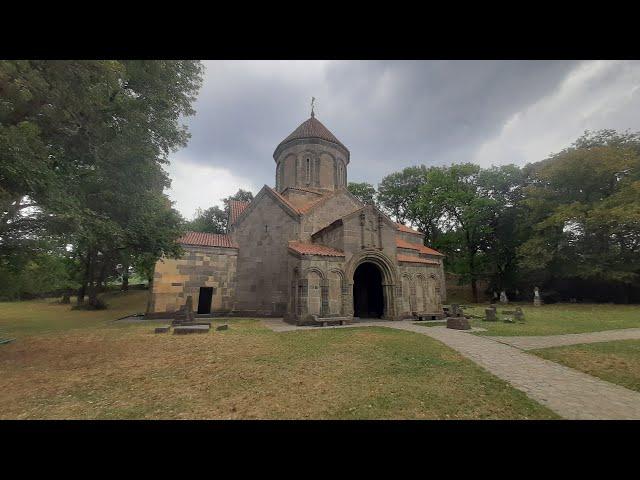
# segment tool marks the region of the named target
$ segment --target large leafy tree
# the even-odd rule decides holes
[[[428,169],[424,166],[417,166],[415,167],[408,167],[399,172],[393,173],[384,177],[378,186],[378,200],[382,208],[399,222],[403,223],[407,221],[413,222],[418,220],[415,208],[416,204],[416,200],[419,195],[420,189],[426,182]]]
[[[253,195],[250,191],[239,189],[236,193],[221,199],[226,208],[222,209],[216,205],[205,209],[198,208],[193,219],[187,222],[185,226],[186,230],[201,232],[222,234],[226,232],[227,225],[229,214],[229,202],[233,200],[245,202],[251,202],[253,199]]]
[[[226,211],[217,206],[213,206],[204,210],[200,208],[197,209],[194,217],[191,221],[187,222],[186,229],[191,231],[213,233],[221,234],[226,232],[227,219],[228,215]]]
[[[532,225],[531,235],[519,250],[521,265],[543,282],[551,282],[555,279],[577,279],[603,285],[619,284],[629,292],[630,288],[639,284],[640,268],[640,156],[640,134],[620,133],[610,130],[587,132],[570,147],[544,161],[529,165],[525,169],[528,176],[525,201],[528,211],[527,223]]]
[[[416,203],[418,208],[437,215],[439,228],[446,237],[442,242],[447,248],[453,259],[458,261],[461,273],[470,281],[474,299],[478,300],[477,280],[484,269],[484,259],[482,253],[490,241],[493,229],[491,223],[495,215],[496,201],[488,196],[481,195],[482,185],[480,181],[480,166],[469,163],[429,169],[425,184],[420,187],[420,193]]]
[[[195,61],[127,61],[18,61],[0,63],[0,86],[2,93],[0,136],[0,175],[2,211],[0,251],[11,252],[10,244],[31,242],[43,230],[60,236],[60,241],[70,244],[82,270],[78,300],[82,301],[87,290],[92,304],[96,303],[96,292],[119,264],[134,264],[137,256],[150,257],[175,253],[180,249],[174,242],[180,231],[180,217],[162,192],[170,183],[163,166],[170,152],[184,145],[189,137],[186,127],[180,124],[180,118],[194,113],[191,105],[201,84],[202,65]]]
[[[365,204],[375,204],[377,192],[374,186],[366,182],[349,182],[347,188],[349,192],[355,196]]]

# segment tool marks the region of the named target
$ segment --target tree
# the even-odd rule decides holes
[[[216,205],[205,210],[198,208],[192,221],[186,223],[186,229],[191,231],[212,233],[216,233],[220,234],[225,233],[227,221],[228,213]]]
[[[377,193],[374,186],[368,183],[364,182],[360,183],[354,182],[349,182],[347,189],[351,193],[364,203],[367,204],[376,204],[376,197]]]
[[[180,248],[174,243],[180,232],[181,219],[162,191],[171,183],[163,167],[170,152],[186,144],[189,136],[185,126],[179,124],[180,118],[194,113],[191,105],[202,82],[202,65],[195,61],[33,61],[0,63],[0,87],[10,101],[1,103],[0,158],[9,160],[0,164],[1,198],[4,216],[0,220],[2,243],[0,249],[7,252],[5,238],[11,238],[13,243],[30,242],[34,228],[58,233],[61,241],[72,245],[72,251],[82,270],[78,299],[81,304],[88,289],[90,304],[97,304],[97,290],[123,261],[132,261],[139,255],[175,254]],[[26,223],[30,228],[19,226]]]
[[[460,266],[464,268],[461,273],[470,281],[474,299],[478,301],[477,281],[485,259],[481,254],[489,242],[493,231],[491,223],[495,215],[496,201],[489,197],[481,195],[480,174],[480,167],[470,163],[456,164],[447,167],[438,167],[429,169],[425,185],[421,186],[417,203],[419,209],[437,213],[439,227],[446,235],[445,242],[451,245],[455,253],[461,253],[464,261]]]
[[[527,223],[533,226],[530,237],[519,249],[520,262],[527,271],[549,284],[559,279],[590,282],[596,294],[606,286],[619,285],[625,289],[625,297],[628,302],[631,287],[638,286],[640,278],[640,203],[638,193],[640,189],[640,134],[627,133],[619,134],[611,129],[595,132],[587,132],[568,148],[541,162],[529,165],[525,168],[528,178],[526,191]]]
[[[426,183],[428,170],[424,165],[413,167],[408,167],[399,172],[392,173],[383,178],[378,187],[378,193],[377,198],[382,208],[399,222],[403,223],[406,221],[416,221],[418,216],[415,210],[417,197],[419,196],[420,188]]]
[[[250,202],[254,199],[252,192],[241,189],[239,189],[235,194],[224,198],[223,201],[226,205],[231,200],[246,202]]]

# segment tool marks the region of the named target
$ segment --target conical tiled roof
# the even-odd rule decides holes
[[[276,147],[276,151],[283,145],[293,140],[309,138],[317,138],[337,144],[348,152],[350,152],[345,145],[344,145],[312,114],[312,116],[298,127]]]

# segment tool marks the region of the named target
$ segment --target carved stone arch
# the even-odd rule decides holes
[[[384,309],[383,318],[392,319],[399,319],[396,295],[396,289],[398,282],[398,272],[395,263],[383,253],[377,249],[371,248],[366,248],[355,254],[349,261],[345,268],[345,276],[348,283],[349,297],[349,308],[348,312],[353,316],[353,297],[354,273],[359,266],[364,263],[372,263],[379,269],[382,277],[382,285],[384,301]]]
[[[307,268],[302,271],[302,276],[303,278],[307,278],[310,272],[314,272],[318,274],[321,278],[323,280],[325,279],[325,275],[323,271],[317,267],[312,266]]]

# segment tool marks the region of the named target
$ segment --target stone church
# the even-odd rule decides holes
[[[275,164],[275,189],[265,185],[250,203],[230,201],[227,234],[188,232],[180,240],[186,253],[181,259],[162,258],[156,264],[148,308],[147,317],[165,317],[184,306],[187,296],[192,296],[194,309],[200,314],[246,316],[276,316],[297,324],[311,324],[326,319],[381,318],[394,320],[419,317],[440,318],[445,297],[443,254],[424,245],[423,235],[412,228],[396,223],[372,205],[366,205],[346,190],[350,152],[311,112],[311,116],[280,143],[273,153]]]

